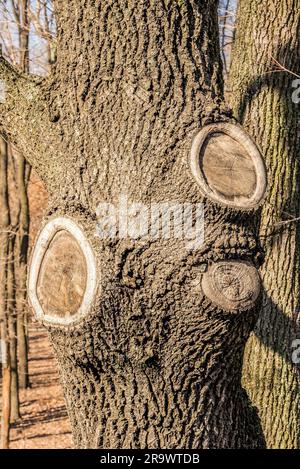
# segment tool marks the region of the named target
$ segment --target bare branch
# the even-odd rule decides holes
[[[271,57],[272,61],[278,66],[278,69],[272,71],[267,73],[280,72],[286,72],[298,78],[300,78],[300,75],[288,69],[277,61],[272,55]]]

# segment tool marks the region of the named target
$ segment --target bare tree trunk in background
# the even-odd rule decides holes
[[[53,37],[53,33],[51,30],[51,21],[53,21],[53,18],[49,18],[49,15],[47,2],[44,2],[43,7],[44,32],[42,34],[41,32],[41,37],[45,37],[45,38],[47,42],[47,61],[48,65],[52,65],[55,64],[57,51],[56,50],[56,44]],[[53,15],[53,12],[51,12],[50,15]]]
[[[269,448],[299,448],[300,408],[300,383],[299,366],[292,362],[293,341],[300,336],[299,324],[300,316],[300,276],[300,227],[299,223],[300,209],[300,135],[299,131],[300,107],[297,91],[300,83],[294,81],[300,74],[299,60],[300,56],[300,0],[239,0],[237,33],[230,79],[230,86],[235,113],[260,145],[265,156],[269,177],[269,191],[267,202],[263,207],[260,223],[260,232],[266,255],[266,260],[261,270],[264,286],[264,301],[259,320],[247,345],[244,360],[243,381],[253,403],[258,409],[267,443]],[[282,70],[278,63],[295,74]]]
[[[234,1],[230,0],[223,0],[219,2],[219,19],[220,41],[222,58],[225,80],[225,84],[226,84],[230,67],[231,53],[234,41],[235,33],[235,13],[236,5]]]
[[[27,321],[27,310],[28,312],[26,288],[27,272],[28,252],[29,242],[29,210],[27,188],[29,179],[30,167],[22,155],[18,152],[17,171],[18,192],[20,202],[18,240],[18,244],[16,252],[17,264],[18,270],[16,275],[18,292],[17,299],[17,324],[19,371],[19,380],[20,388],[26,388],[30,385],[29,381],[28,364],[28,344]]]
[[[227,33],[226,29],[227,25],[227,21],[229,13],[229,9],[231,1],[232,0],[225,0],[223,3],[223,12],[222,10],[223,15],[220,22],[221,24],[221,50],[224,68],[225,75],[227,75],[228,71],[227,64],[226,49],[225,51],[227,39]]]
[[[7,305],[7,291],[6,287],[7,279],[7,260],[9,249],[9,232],[10,228],[9,217],[8,190],[7,172],[8,168],[8,147],[6,142],[0,135],[0,205],[1,209],[0,214],[0,294],[1,348],[2,382],[2,408],[1,431],[1,448],[6,450],[9,446],[10,421],[11,405],[11,379],[10,356],[10,347]]]
[[[10,357],[11,379],[11,415],[10,413],[11,422],[17,421],[20,417],[19,387],[18,370],[18,357],[17,324],[16,294],[15,283],[15,269],[14,265],[15,261],[14,257],[15,253],[15,244],[16,234],[15,231],[10,233],[9,238],[7,265],[7,278],[6,283],[7,305],[8,324],[10,347]],[[11,228],[11,221],[10,226]]]
[[[6,353],[6,357],[7,361],[2,366],[2,407],[1,430],[1,449],[8,449],[10,440],[10,424],[11,402],[11,372],[9,358],[10,351],[9,350],[9,345],[7,345]],[[5,335],[3,340],[5,341]],[[5,342],[8,344],[8,341]]]
[[[17,324],[19,372],[19,384],[20,388],[27,388],[29,385],[28,360],[27,306],[27,296],[26,292],[27,270],[29,239],[29,225],[30,221],[27,188],[30,175],[30,166],[22,154],[17,151],[17,183],[20,208],[18,216],[18,229],[16,249],[17,273],[16,271],[17,287]],[[25,73],[29,73],[29,0],[19,0],[18,7],[14,7],[16,22],[18,26],[19,38],[20,60],[20,70]]]
[[[2,139],[3,152],[6,156],[5,171],[6,169],[6,184],[3,189],[4,193],[1,200],[0,209],[3,214],[3,223],[6,239],[4,243],[6,255],[6,259],[3,257],[2,261],[5,268],[5,281],[4,285],[6,289],[5,298],[5,312],[7,319],[7,332],[9,341],[10,365],[11,377],[10,381],[11,399],[11,405],[10,418],[12,423],[20,418],[19,405],[18,363],[17,356],[17,321],[16,300],[15,277],[14,254],[15,249],[16,231],[12,226],[11,209],[9,198],[9,174],[12,164],[12,155],[9,151],[9,144]],[[7,250],[6,247],[6,242],[7,240]]]

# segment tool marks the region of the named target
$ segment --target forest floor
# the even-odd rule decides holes
[[[21,417],[20,421],[13,425],[10,437],[11,440],[10,447],[20,449],[53,449],[63,449],[72,448],[72,440],[70,428],[61,388],[59,384],[57,368],[47,334],[44,329],[35,323],[30,325],[29,338],[30,349],[29,352],[29,370],[31,386],[28,390],[21,390]]]

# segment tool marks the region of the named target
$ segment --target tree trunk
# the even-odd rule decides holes
[[[8,193],[8,176],[9,158],[8,145],[1,136],[1,152],[2,164],[1,171],[4,173],[1,175],[3,187],[0,206],[1,208],[1,224],[3,251],[1,251],[1,267],[4,271],[3,281],[4,309],[5,319],[4,334],[9,344],[5,344],[10,355],[7,368],[9,368],[11,375],[9,382],[11,395],[10,404],[10,420],[13,422],[20,418],[19,409],[18,374],[17,351],[17,323],[15,297],[14,253],[15,233],[12,228],[10,207]]]
[[[51,79],[42,83],[18,75],[0,59],[0,77],[5,77],[9,97],[0,109],[0,123],[45,181],[51,197],[44,227],[36,242],[29,275],[29,296],[37,316],[48,328],[57,356],[76,444],[80,447],[133,448],[251,448],[264,446],[264,440],[257,415],[240,384],[244,347],[255,322],[260,299],[257,267],[261,261],[261,249],[254,229],[253,212],[264,191],[264,169],[255,145],[230,117],[223,101],[222,74],[218,37],[217,0],[179,2],[139,0],[93,2],[56,0],[58,42],[57,59]],[[175,225],[170,237],[150,232],[144,238],[133,229],[133,222],[123,223],[120,218],[110,233],[103,237],[101,211],[120,206],[120,217],[124,216],[125,205],[137,203],[129,209],[131,215],[168,203],[198,208],[191,221],[197,228],[201,220],[200,205],[204,202],[205,238],[190,227],[189,235],[196,233],[194,239],[180,236],[181,225]],[[227,166],[226,159],[233,160],[237,151],[247,168]],[[228,173],[237,174],[237,183]],[[160,213],[156,221],[165,222]],[[16,100],[19,108],[11,108]]]
[[[18,193],[20,202],[18,240],[16,254],[18,261],[17,266],[18,270],[17,275],[18,288],[17,303],[18,314],[17,319],[18,355],[19,362],[18,366],[19,372],[19,384],[22,389],[29,387],[28,360],[28,345],[27,322],[27,298],[26,291],[27,269],[29,242],[29,225],[30,221],[27,188],[30,172],[30,166],[22,154],[18,152],[17,157],[18,161],[17,168],[17,179]],[[19,35],[20,57],[20,69],[25,73],[29,73],[29,25],[28,8],[29,4],[28,0],[21,0],[20,4]]]
[[[26,291],[27,269],[29,242],[29,209],[27,189],[30,170],[30,166],[19,152],[17,155],[17,178],[18,192],[20,203],[20,208],[18,220],[19,224],[18,235],[18,240],[16,252],[17,262],[16,266],[17,268],[16,276],[17,284],[17,309],[18,313],[17,318],[18,356],[19,362],[19,384],[22,389],[29,387],[28,360],[28,346],[27,323],[27,296]]]
[[[234,109],[238,118],[246,127],[261,147],[267,164],[269,179],[269,188],[267,200],[263,207],[260,222],[260,234],[265,250],[266,260],[261,271],[264,287],[264,297],[263,306],[253,334],[247,345],[244,360],[243,381],[253,403],[258,409],[268,447],[273,448],[299,448],[299,392],[300,386],[299,369],[292,359],[294,341],[299,335],[299,298],[300,228],[299,224],[300,204],[299,112],[299,105],[293,99],[297,92],[294,73],[299,75],[300,33],[299,0],[268,0],[264,2],[257,0],[239,0],[236,43],[234,50],[230,82]],[[284,66],[288,70],[283,70],[280,65]]]
[[[15,233],[10,233],[9,240],[7,262],[7,279],[6,284],[7,306],[8,323],[10,347],[10,358],[11,380],[11,422],[15,422],[20,418],[19,399],[19,382],[18,369],[17,346],[18,346],[17,339],[17,317],[15,287],[14,255]]]
[[[2,405],[1,428],[1,448],[6,450],[9,446],[10,425],[11,403],[11,378],[10,355],[10,345],[8,325],[7,298],[7,292],[6,288],[7,282],[7,260],[9,249],[9,230],[10,226],[9,217],[8,194],[7,172],[8,164],[8,154],[7,143],[1,135],[0,138],[0,204],[1,208],[0,217],[0,301],[1,345],[2,386]]]
[[[1,430],[1,449],[9,449],[10,435],[10,424],[11,402],[11,371],[9,361],[2,367],[3,370],[2,375],[2,407]],[[8,348],[8,354],[9,352],[9,346]]]

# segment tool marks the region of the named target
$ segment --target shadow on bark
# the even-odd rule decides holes
[[[259,318],[254,329],[255,334],[263,344],[281,356],[287,363],[293,367],[295,371],[299,372],[299,364],[293,363],[292,356],[294,350],[292,347],[292,341],[300,337],[300,332],[292,320],[288,316],[284,314],[280,307],[276,304],[264,289],[263,294],[263,304],[262,313]],[[299,299],[298,304],[299,311],[300,309]],[[273,320],[276,316],[276,321]],[[289,340],[284,340],[289,337]],[[266,328],[268,325],[268,331]],[[283,340],[278,340],[280,338]]]
[[[239,122],[243,123],[253,100],[264,91],[276,91],[280,97],[280,104],[279,109],[284,111],[280,117],[280,128],[285,132],[282,138],[285,144],[286,158],[284,164],[288,166],[292,174],[289,176],[286,201],[281,206],[269,204],[273,215],[281,221],[265,228],[266,233],[262,238],[262,243],[270,253],[275,244],[280,245],[284,236],[294,236],[296,249],[300,244],[299,216],[300,212],[300,161],[297,161],[297,146],[299,149],[299,135],[298,125],[300,116],[299,110],[300,104],[293,102],[292,95],[296,90],[293,82],[300,74],[299,68],[295,71],[295,65],[299,63],[299,51],[297,47],[292,47],[292,40],[287,43],[279,45],[277,52],[273,54],[275,71],[268,70],[251,81],[243,95],[243,99],[239,102],[237,118]],[[263,300],[263,307],[261,313],[254,329],[254,333],[263,344],[281,356],[296,372],[300,371],[299,365],[294,363],[292,359],[293,350],[292,345],[293,340],[300,338],[300,328],[297,319],[300,309],[300,298],[296,299],[296,306],[292,317],[288,317],[264,289]],[[299,279],[291,278],[291,291],[297,291],[297,285]],[[257,221],[258,230],[262,221],[259,214]],[[280,71],[277,64],[281,65],[285,68]],[[297,28],[300,36],[300,21]],[[290,260],[296,264],[295,259]],[[275,279],[271,282],[275,285]]]

